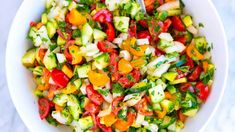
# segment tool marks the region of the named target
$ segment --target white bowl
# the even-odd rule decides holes
[[[27,49],[31,47],[31,43],[27,41],[26,37],[29,29],[29,25],[30,21],[38,20],[41,14],[44,10],[45,0],[24,0],[20,8],[17,13],[12,25],[9,35],[7,46],[6,57],[6,69],[8,85],[10,91],[11,97],[20,116],[30,131],[38,131],[42,132],[64,131],[66,128],[58,128],[51,126],[45,121],[43,121],[39,118],[36,97],[33,97],[32,90],[35,86],[32,80],[31,73],[27,69],[22,66],[21,62],[21,58]],[[186,10],[191,13],[196,23],[202,22],[205,26],[205,28],[201,29],[201,33],[206,36],[209,42],[213,43],[214,47],[212,51],[213,62],[216,66],[215,78],[212,90],[210,95],[207,101],[201,108],[196,117],[188,119],[184,130],[188,132],[192,132],[202,130],[209,121],[216,109],[220,101],[224,91],[226,83],[227,78],[228,64],[228,55],[227,44],[225,35],[223,27],[220,19],[213,5],[210,0],[183,0],[186,6]]]

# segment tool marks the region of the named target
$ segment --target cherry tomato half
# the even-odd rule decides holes
[[[128,31],[129,36],[132,37],[136,37],[137,32],[137,28],[136,23],[134,20],[131,20],[130,23],[130,27]]]
[[[115,50],[112,45],[109,45],[109,43],[107,43],[99,41],[97,45],[98,49],[102,52],[107,52],[112,53],[110,52],[115,52]]]
[[[182,21],[181,22],[181,18],[178,16],[174,16],[170,19],[172,20],[173,28],[178,31],[185,31],[185,27]]]
[[[113,99],[112,104],[112,110],[115,115],[119,114],[118,113],[122,108],[122,106],[119,106],[119,103],[125,98],[121,96],[118,96],[120,97],[115,97],[117,98]]]
[[[196,89],[197,92],[198,90],[197,95],[202,101],[206,101],[207,97],[208,98],[210,90],[209,91],[209,86],[204,84],[203,82],[198,82],[195,87]]]
[[[65,75],[67,74],[65,74],[61,71],[57,69],[53,69],[51,73],[51,76],[53,80],[56,84],[58,86],[62,88],[65,88],[67,85],[69,81],[69,78]]]
[[[196,81],[199,77],[202,71],[202,68],[198,65],[193,72],[189,75],[188,79],[191,81]]]
[[[106,32],[107,36],[107,40],[111,42],[114,40],[116,34],[115,33],[115,29],[113,25],[114,24],[112,24],[108,22],[105,23],[107,27]]]
[[[48,116],[50,109],[50,104],[48,99],[44,98],[40,98],[38,101],[38,104],[40,117],[42,120],[46,118]]]
[[[104,132],[112,132],[112,127],[109,126],[109,127],[106,126],[101,124],[100,122],[100,118],[98,117],[97,116],[96,120],[98,127]]]
[[[145,97],[143,98],[137,103],[136,107],[139,113],[143,115],[149,116],[153,115],[153,112],[151,111],[147,111],[147,106],[148,108],[147,104],[148,105],[147,99]]]
[[[96,91],[94,90],[92,85],[87,85],[86,90],[87,95],[88,97],[94,104],[98,105],[98,106],[102,104],[104,100],[102,96],[103,95],[101,95]]]
[[[85,110],[89,112],[90,113],[92,113],[97,114],[99,111],[99,106],[91,102],[89,103],[85,106]]]
[[[109,69],[111,72],[117,72],[118,68],[119,57],[117,53],[111,53],[110,56]]]

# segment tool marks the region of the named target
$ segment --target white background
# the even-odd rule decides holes
[[[223,22],[225,28],[229,46],[229,53],[230,61],[229,74],[227,88],[221,104],[219,108],[209,124],[208,125],[205,131],[214,132],[234,132],[235,130],[235,71],[235,25],[235,0],[212,0],[216,7],[217,11],[218,11]],[[5,132],[27,132],[27,129],[19,117],[10,98],[9,93],[6,82],[5,73],[5,51],[8,33],[11,23],[14,17],[17,10],[21,4],[22,0],[1,0],[0,15],[0,131]]]

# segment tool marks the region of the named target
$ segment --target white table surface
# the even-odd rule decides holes
[[[233,68],[235,65],[235,47],[233,43],[235,40],[235,28],[234,24],[235,20],[235,0],[212,0],[216,7],[221,17],[226,31],[228,41],[230,61],[230,64],[228,82],[226,91],[221,104],[220,104],[219,108],[214,116],[211,121],[206,128],[206,132],[235,132],[235,95],[234,97],[235,89],[235,68]],[[6,82],[5,73],[5,51],[7,38],[10,26],[16,12],[20,5],[23,0],[1,0],[0,17],[0,114],[0,131],[5,132],[26,132],[28,131],[24,124],[18,115],[11,100],[7,86]]]

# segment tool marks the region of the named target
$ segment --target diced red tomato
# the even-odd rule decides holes
[[[198,82],[195,87],[196,88],[196,92],[198,93],[196,93],[199,98],[203,101],[206,101],[207,97],[208,98],[210,91],[209,86],[204,84],[203,82]]]
[[[115,33],[115,29],[113,25],[111,23],[107,22],[105,23],[107,27],[106,32],[107,36],[107,40],[111,42],[114,40],[116,34]]]
[[[99,111],[100,110],[98,105],[95,104],[91,102],[89,103],[85,106],[85,110],[89,112],[90,113],[97,114]]]
[[[114,73],[117,72],[118,68],[118,64],[119,58],[117,53],[111,53],[110,56],[109,69],[110,71]]]
[[[182,72],[182,71],[177,69],[178,74],[176,78],[177,79],[179,79],[187,76],[188,74],[188,72]]]
[[[40,48],[38,52],[38,53],[40,60],[44,60],[43,59],[47,50],[42,48]]]
[[[34,27],[38,24],[36,22],[32,21],[30,23],[30,27]]]
[[[121,75],[121,74],[117,72],[113,72],[115,73],[112,73],[112,81],[118,81],[120,79]]]
[[[94,90],[92,85],[90,84],[91,85],[87,85],[86,90],[87,95],[90,100],[95,104],[99,106],[103,103],[104,99],[103,99],[102,95],[101,95],[96,91]]]
[[[155,54],[158,56],[164,55],[165,53],[163,51],[156,47],[155,50]]]
[[[127,131],[129,128],[133,123],[135,119],[136,115],[136,113],[130,112],[127,114],[127,121],[122,119],[119,119],[115,122],[114,127],[120,131]]]
[[[50,104],[48,99],[44,98],[40,98],[38,101],[38,104],[40,117],[42,120],[46,118],[48,116],[50,109]]]
[[[160,5],[164,4],[164,0],[158,0],[158,2]]]
[[[98,127],[104,132],[112,132],[112,127],[108,127],[106,126],[101,124],[100,122],[100,118],[98,117],[97,116],[96,120]]]
[[[71,62],[73,58],[71,54],[69,53],[68,49],[65,49],[64,52],[65,58],[66,56],[67,61]]]
[[[53,69],[51,73],[51,76],[53,80],[56,84],[58,86],[64,88],[66,87],[69,81],[69,78],[65,75],[67,74],[63,74],[65,73],[57,69]]]
[[[163,32],[167,32],[172,23],[172,22],[169,18],[164,21],[163,26],[161,26],[162,33]]]
[[[184,92],[185,92],[191,87],[191,83],[182,83],[180,86],[180,90]]]
[[[177,41],[185,45],[187,40],[188,39],[183,36],[179,36],[175,38],[175,41]]]
[[[202,70],[201,66],[198,65],[193,72],[189,75],[188,79],[190,80],[188,81],[196,81],[199,77],[202,71]]]
[[[172,20],[173,28],[178,31],[185,31],[185,27],[180,17],[178,16],[174,16],[170,19]]]
[[[108,10],[106,9],[102,9],[100,10],[93,16],[93,20],[103,23],[109,22],[108,23],[112,22],[113,17],[111,12]]]
[[[139,70],[134,69],[130,74],[134,79],[135,83],[139,82],[140,80],[141,75]]]
[[[97,130],[98,126],[95,114],[93,113],[89,113],[89,114],[92,118],[94,124],[92,128],[89,129],[91,130]]]
[[[140,78],[141,75],[139,70],[134,69],[132,72],[123,77],[118,80],[118,84],[119,83],[125,88],[129,88],[135,84],[135,83],[139,82]]]
[[[123,77],[119,79],[118,82],[118,83],[122,85],[122,87],[127,88],[128,88],[134,85],[134,82],[130,81],[127,77]]]
[[[148,38],[149,42],[153,41],[152,40],[152,38],[148,30],[143,30],[145,31],[141,31],[137,33],[137,38],[139,39]]]
[[[138,22],[142,27],[147,28],[148,28],[148,25],[147,20],[139,20]]]
[[[90,9],[92,10],[96,9],[96,3],[94,3],[90,5]]]
[[[194,68],[194,63],[192,59],[188,56],[187,55],[186,60],[185,66],[189,66],[189,68],[190,70]]]
[[[125,98],[121,96],[118,96],[120,97],[115,97],[117,98],[113,99],[112,104],[112,110],[115,115],[119,114],[118,113],[122,108],[122,106],[119,106],[119,103]]]
[[[136,37],[137,32],[137,28],[135,20],[131,20],[130,23],[130,27],[128,31],[129,36],[132,37]]]
[[[107,52],[112,53],[110,52],[115,52],[115,50],[112,45],[110,45],[107,43],[99,41],[97,45],[98,49],[102,52]]]
[[[149,116],[153,115],[153,112],[151,111],[147,111],[147,106],[148,108],[147,104],[148,105],[147,99],[145,97],[141,99],[136,106],[139,113],[143,115]]]

